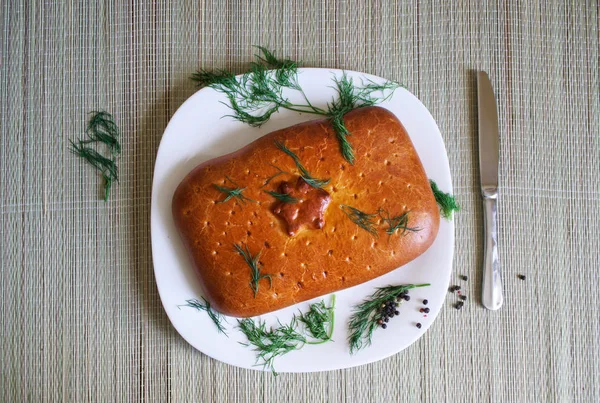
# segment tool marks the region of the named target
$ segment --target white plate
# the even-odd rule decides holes
[[[201,286],[176,230],[171,214],[171,200],[176,187],[188,172],[202,162],[234,151],[269,132],[313,119],[314,115],[304,115],[283,110],[272,116],[271,120],[260,128],[253,128],[224,116],[230,113],[229,108],[218,101],[225,101],[224,95],[207,88],[197,92],[182,105],[168,124],[158,150],[153,181],[151,216],[152,246],[155,275],[162,303],[173,325],[185,340],[202,352],[218,360],[244,368],[263,369],[256,365],[255,352],[239,343],[246,341],[234,318],[228,318],[227,330],[229,337],[219,334],[207,315],[187,307],[178,308],[188,299],[202,296]],[[310,372],[352,367],[386,358],[408,347],[424,334],[440,311],[446,294],[451,272],[454,242],[454,223],[442,220],[437,238],[431,247],[417,259],[402,267],[374,280],[336,293],[335,329],[332,342],[319,345],[310,345],[276,359],[275,367],[278,372]],[[404,125],[420,157],[429,178],[434,179],[443,191],[452,191],[448,159],[440,132],[433,118],[421,102],[407,90],[398,88],[391,99],[379,105],[394,113]],[[353,307],[374,292],[376,287],[404,283],[431,283],[430,287],[411,290],[411,301],[400,305],[401,314],[389,322],[388,330],[376,329],[371,346],[350,356],[347,341],[347,322]],[[299,82],[314,105],[324,107],[335,94],[332,84],[333,75],[340,77],[343,71],[327,69],[299,69]],[[305,311],[311,300],[260,317],[270,325],[276,325],[278,319],[283,323],[290,320],[294,312]],[[356,80],[367,78],[381,83],[384,79],[366,74],[346,71],[348,75]],[[428,299],[430,311],[426,318],[419,311],[423,297]],[[414,325],[418,322],[422,323],[421,330]]]

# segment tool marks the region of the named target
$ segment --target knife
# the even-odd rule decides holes
[[[496,101],[491,83],[486,72],[480,71],[477,76],[478,102],[479,161],[481,189],[484,206],[484,252],[482,298],[482,303],[487,309],[496,310],[503,305],[503,292],[500,271],[497,240],[497,216],[498,182],[499,148],[498,118]]]

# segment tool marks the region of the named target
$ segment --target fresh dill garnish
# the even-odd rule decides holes
[[[300,175],[305,182],[311,186],[315,188],[321,188],[329,183],[330,179],[325,180],[321,180],[313,177],[310,173],[302,164],[298,156],[286,146],[282,143],[276,140],[275,141],[276,147],[291,157],[294,161],[297,168],[300,172]]]
[[[269,164],[279,171],[273,175],[267,178],[262,187],[261,185],[261,188],[263,188],[268,185],[271,181],[281,175],[288,174],[288,172],[284,171],[278,167],[272,164]]]
[[[247,188],[241,188],[232,180],[226,175],[226,180],[227,180],[237,187],[234,188],[221,186],[214,184],[213,185],[215,188],[226,195],[225,199],[217,202],[218,203],[224,203],[233,198],[237,200],[242,204],[246,204],[246,201],[255,202],[254,200],[250,199],[243,195],[243,191]]]
[[[248,343],[240,343],[246,346],[252,345],[257,354],[257,364],[270,369],[276,374],[274,366],[275,359],[292,351],[301,349],[305,344],[321,344],[330,340],[333,333],[334,323],[335,295],[333,295],[330,307],[325,306],[324,300],[318,303],[311,304],[307,313],[302,313],[298,316],[294,316],[289,324],[281,324],[277,327],[267,329],[265,322],[259,319],[255,320],[249,318],[238,320],[238,326],[248,339]]]
[[[344,73],[341,78],[334,78],[338,97],[328,104],[327,114],[336,134],[340,146],[340,150],[343,156],[349,163],[353,164],[355,158],[352,147],[347,137],[351,134],[345,125],[343,117],[347,113],[355,109],[362,107],[371,106],[384,101],[390,98],[395,90],[400,87],[400,84],[391,81],[387,81],[381,85],[369,80],[361,86],[355,86],[352,79]],[[378,98],[374,93],[382,93]]]
[[[430,185],[433,193],[435,197],[436,201],[440,208],[440,212],[445,219],[450,220],[454,211],[459,211],[460,207],[457,203],[455,197],[449,193],[445,193],[439,189],[436,183],[432,180],[430,180]]]
[[[287,60],[279,60],[270,52],[263,48],[259,48],[263,55],[257,55],[257,61],[250,64],[249,71],[239,77],[225,70],[210,71],[201,69],[190,77],[201,87],[209,86],[217,91],[225,94],[229,102],[229,106],[233,113],[230,117],[252,126],[260,126],[269,120],[272,114],[283,108],[306,113],[313,113],[310,106],[292,104],[282,93],[283,88],[289,88],[303,93],[297,82],[297,64]]]
[[[264,47],[260,46],[255,46],[260,50],[262,54],[255,55],[257,59],[269,68],[275,69],[275,81],[283,87],[291,88],[300,91],[302,91],[297,81],[297,75],[298,63],[289,59],[279,59],[270,51]]]
[[[297,69],[298,63],[292,60],[288,59],[279,59],[270,51],[266,48],[262,46],[254,46],[260,50],[262,54],[255,55],[259,61],[263,62],[266,65],[271,68],[278,69],[282,69],[287,68],[292,69]]]
[[[249,282],[250,286],[254,293],[255,299],[259,289],[259,281],[262,279],[268,279],[271,287],[272,287],[272,279],[270,274],[261,274],[260,269],[263,267],[259,260],[261,253],[261,251],[253,257],[249,250],[246,243],[245,247],[237,244],[234,244],[235,249],[244,259],[247,264],[251,270],[251,281]]]
[[[269,120],[271,116],[282,108],[301,113],[315,114],[328,118],[334,129],[343,157],[352,164],[355,158],[352,147],[347,138],[350,134],[343,120],[344,114],[354,109],[366,106],[371,106],[387,100],[400,85],[396,82],[388,81],[380,85],[370,80],[363,81],[361,86],[356,85],[345,73],[339,78],[333,78],[338,97],[330,102],[325,109],[314,106],[310,101],[298,83],[298,63],[289,59],[280,59],[264,47],[258,46],[260,53],[256,55],[256,62],[252,62],[248,72],[238,77],[226,70],[199,70],[190,77],[201,87],[207,86],[225,94],[229,102],[229,107],[233,112],[230,116],[237,120],[252,126],[260,126]],[[282,92],[286,88],[300,92],[305,103],[292,103]]]
[[[317,303],[311,304],[308,312],[300,314],[297,318],[299,321],[303,323],[312,337],[320,341],[312,342],[308,344],[320,344],[331,340],[334,328],[335,295],[332,295],[331,302],[331,306],[327,307],[323,300]]]
[[[296,203],[300,200],[290,195],[285,193],[281,193],[273,191],[264,191],[283,203],[292,204]]]
[[[226,321],[223,315],[218,312],[213,310],[209,302],[202,296],[202,301],[196,299],[192,299],[186,300],[186,305],[179,305],[178,308],[184,306],[194,308],[200,311],[205,311],[216,326],[219,332],[224,334],[224,335],[228,336],[222,323],[222,321]]]
[[[384,222],[389,225],[385,232],[389,235],[393,235],[397,230],[401,230],[400,235],[405,235],[407,231],[414,232],[420,231],[420,228],[414,228],[408,226],[409,214],[409,210],[400,215],[392,217],[387,211],[383,209],[379,209],[379,215]]]
[[[85,142],[100,142],[106,144],[111,154],[115,156],[120,154],[121,148],[117,138],[119,134],[118,128],[112,117],[108,112],[102,111],[94,111],[88,123],[86,132],[90,140],[86,140]]]
[[[113,182],[118,182],[118,169],[116,163],[116,156],[120,153],[121,149],[118,139],[119,131],[112,115],[104,111],[92,111],[86,130],[87,138],[78,140],[77,142],[70,141],[71,146],[70,149],[72,153],[80,157],[100,172],[104,180],[104,201],[108,201],[109,192]],[[109,157],[104,156],[95,148],[89,145],[104,144],[110,153]]]
[[[429,286],[430,284],[405,285],[391,286],[378,288],[372,296],[353,308],[353,315],[349,318],[349,335],[348,339],[350,347],[351,354],[371,344],[372,334],[378,326],[378,321],[382,319],[381,306],[387,302],[396,299],[405,291],[415,288]]]
[[[377,214],[369,214],[355,208],[351,206],[342,204],[340,207],[349,218],[353,222],[361,228],[370,233],[377,238],[378,235],[374,220]]]
[[[246,335],[249,343],[240,343],[246,346],[252,345],[257,354],[257,365],[261,365],[265,368],[270,368],[275,375],[274,360],[278,357],[300,348],[306,343],[306,337],[296,331],[296,320],[292,318],[292,322],[288,325],[281,325],[277,328],[266,329],[266,323],[257,318],[256,322],[249,318],[238,320],[238,326],[242,332]]]
[[[190,78],[197,83],[197,86],[202,87],[217,85],[221,85],[226,88],[234,88],[238,85],[234,74],[226,70],[221,69],[213,70],[213,71],[201,69],[192,75]]]

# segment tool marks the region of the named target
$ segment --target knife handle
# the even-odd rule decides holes
[[[500,271],[500,265],[498,253],[497,236],[497,195],[484,197],[484,262],[483,275],[482,302],[485,307],[490,310],[497,310],[503,305],[503,292]]]

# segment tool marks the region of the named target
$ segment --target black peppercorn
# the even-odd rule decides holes
[[[427,305],[428,304],[428,300],[426,299],[423,300],[423,305]]]
[[[387,327],[387,326],[385,323],[380,326],[384,329],[388,328]]]
[[[387,323],[389,322],[389,317],[385,317],[387,318],[384,318],[384,322]]]
[[[461,287],[457,285],[455,285],[454,288],[455,291],[457,291],[461,290]]]
[[[397,311],[394,311],[394,315],[398,316],[399,315],[399,311],[395,310]]]
[[[467,296],[463,295],[462,295],[458,297],[460,298],[460,299],[464,301],[467,300]]]
[[[465,275],[461,275],[460,277],[463,281],[467,281],[468,279],[469,278]]]
[[[462,309],[463,305],[463,303],[462,302],[458,302],[457,304],[456,302],[455,308],[458,310]]]
[[[406,301],[409,301],[410,300],[410,296],[409,295],[405,295],[404,297],[403,295],[403,299]]]
[[[416,327],[420,329],[422,327],[421,323],[417,323],[416,326]]]
[[[429,313],[430,311],[430,309],[429,308],[425,308],[423,311],[426,313]]]
[[[522,274],[519,274],[518,277],[520,280],[525,280],[526,278],[526,276]]]

